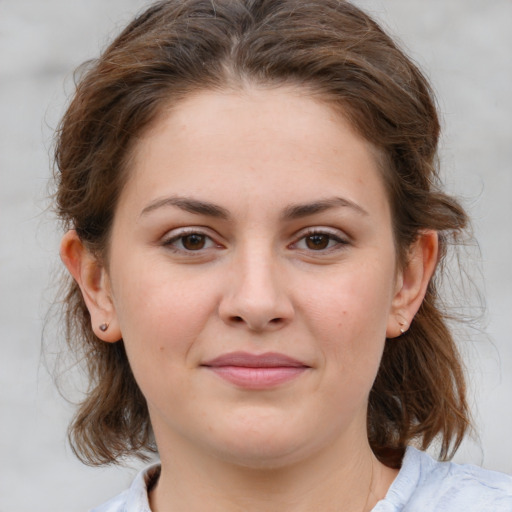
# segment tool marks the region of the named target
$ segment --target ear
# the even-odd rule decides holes
[[[92,328],[96,336],[106,342],[114,342],[122,338],[111,293],[110,281],[105,268],[96,257],[87,250],[78,236],[75,230],[70,230],[64,236],[61,242],[60,255],[63,262],[79,286],[91,317]]]
[[[397,284],[386,332],[386,338],[398,337],[408,329],[424,298],[429,282],[432,277],[438,261],[438,232],[431,230],[426,230],[421,232],[418,238],[410,248],[406,265],[397,275]]]

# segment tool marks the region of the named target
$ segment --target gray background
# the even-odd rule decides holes
[[[147,2],[140,0],[0,0],[0,334],[2,355],[0,359],[0,512],[57,511],[83,511],[124,489],[140,465],[136,461],[127,468],[92,469],[77,463],[65,441],[66,425],[73,409],[58,393],[41,357],[42,328],[55,292],[59,232],[51,215],[46,212],[51,137],[67,98],[72,91],[72,70],[87,58],[95,57],[107,41]],[[472,332],[472,342],[465,341],[462,348],[468,359],[471,387],[470,396],[480,437],[467,442],[456,458],[512,473],[512,344],[509,337],[512,330],[512,127],[512,0],[361,0],[356,3],[371,10],[395,34],[430,77],[438,94],[444,123],[442,154],[448,189],[467,199],[481,249],[481,262],[474,255],[465,262],[487,298],[486,333]],[[57,348],[55,327],[50,320],[44,335],[50,361]]]

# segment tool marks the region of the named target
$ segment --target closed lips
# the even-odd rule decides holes
[[[242,352],[232,352],[234,353],[225,354],[204,363],[201,366],[211,367],[234,366],[253,368],[268,368],[283,367],[308,368],[309,366],[297,360],[282,354],[276,353],[253,354]]]
[[[279,353],[252,354],[243,352],[235,352],[222,355],[201,365],[225,381],[239,388],[253,390],[271,389],[293,380],[303,374],[310,367],[302,362]]]

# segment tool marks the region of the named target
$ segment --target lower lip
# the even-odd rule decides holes
[[[290,367],[286,366],[280,367],[258,367],[226,366],[220,366],[218,367],[206,367],[221,378],[239,387],[250,389],[269,389],[293,380],[303,374],[309,368],[305,367]]]

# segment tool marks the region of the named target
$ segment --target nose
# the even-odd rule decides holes
[[[294,308],[290,297],[286,290],[286,278],[279,266],[276,257],[271,254],[264,255],[260,252],[237,258],[231,262],[231,267],[226,276],[226,290],[220,302],[219,309],[219,314],[222,320],[229,325],[244,327],[252,331],[272,331],[277,330],[290,323],[294,315]]]

